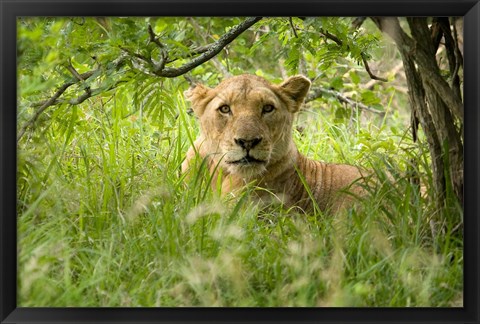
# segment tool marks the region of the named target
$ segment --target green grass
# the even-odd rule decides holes
[[[197,133],[195,118],[185,115],[185,104],[179,95],[153,116],[140,111],[128,117],[121,114],[124,103],[120,101],[102,105],[95,100],[79,109],[63,108],[42,133],[23,140],[19,145],[18,178],[18,306],[315,306],[463,306],[463,242],[461,234],[462,213],[460,207],[453,204],[441,214],[427,198],[421,196],[405,176],[414,158],[427,191],[431,191],[427,150],[420,144],[411,144],[397,116],[388,116],[393,121],[373,123],[334,123],[330,115],[312,111],[302,114],[299,122],[306,130],[293,134],[300,150],[309,156],[327,161],[352,163],[374,169],[381,181],[356,208],[334,216],[319,213],[307,215],[283,209],[277,206],[261,207],[250,201],[247,194],[222,197],[209,189],[207,173],[185,181],[179,171],[184,154]],[[397,180],[391,184],[387,173]]]

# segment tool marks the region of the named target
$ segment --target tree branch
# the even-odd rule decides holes
[[[17,142],[23,137],[27,129],[33,126],[43,112],[50,106],[66,102],[72,105],[76,105],[101,92],[104,89],[97,89],[91,90],[88,86],[85,90],[85,93],[77,98],[66,100],[61,100],[59,99],[69,87],[84,81],[88,79],[100,71],[101,68],[99,68],[80,74],[75,70],[71,64],[65,66],[72,74],[76,81],[69,81],[60,86],[53,96],[46,100],[31,104],[31,106],[36,109],[34,113],[20,128],[17,134]],[[123,63],[126,58],[122,56],[114,62],[115,68],[119,68]],[[122,82],[120,81],[110,88],[110,89]]]
[[[205,53],[213,44],[214,43],[194,48],[191,52],[187,54],[183,57],[179,58],[174,58],[167,60],[167,62],[165,63],[169,64],[178,60],[179,59],[191,58],[198,55]]]
[[[402,70],[403,66],[403,62],[400,61],[400,62],[389,71],[386,73],[385,74],[387,75],[395,78],[396,75]],[[373,80],[371,80],[362,86],[366,89],[373,89],[373,86],[378,83],[377,80],[371,79]],[[400,86],[396,86],[396,90],[400,90],[401,92],[401,88]],[[406,90],[403,91],[406,92]]]
[[[41,104],[40,103],[40,108],[37,109],[34,114],[28,121],[23,124],[19,131],[17,135],[17,143],[25,133],[27,129],[28,128],[33,125],[40,115],[60,97],[69,87],[76,83],[77,82],[67,82],[61,86],[51,98],[45,101]],[[36,106],[35,103],[34,106]]]
[[[367,18],[368,17],[361,16],[363,17],[358,17],[353,20],[352,25],[355,29],[358,29],[364,22]]]
[[[309,102],[317,99],[322,97],[326,94],[335,97],[339,101],[348,105],[367,111],[378,114],[383,115],[386,113],[375,109],[362,103],[356,101],[336,91],[319,87],[316,87],[311,89],[310,93],[306,96],[305,102]]]
[[[170,68],[160,65],[153,65],[153,72],[156,76],[173,78],[184,74],[203,63],[209,60],[218,54],[221,50],[254,24],[262,19],[262,17],[251,17],[246,19],[241,23],[233,27],[219,39],[202,50],[203,53],[182,66],[177,68]]]
[[[289,17],[289,22],[292,29],[293,33],[296,39],[297,37],[298,39],[298,35],[297,33],[296,28],[293,23],[292,17]]]
[[[75,70],[75,74],[72,73],[78,81],[72,81],[64,83],[55,93],[52,97],[45,101],[41,102],[32,104],[32,107],[39,107],[28,121],[23,124],[19,131],[17,135],[17,143],[22,137],[28,128],[32,126],[43,112],[50,106],[54,105],[58,103],[58,98],[71,86],[77,83],[89,78],[99,70],[92,70],[79,75]]]
[[[362,60],[364,64],[366,70],[371,79],[380,81],[385,82],[389,81],[385,78],[379,77],[375,75],[372,73],[367,60],[366,57],[365,53],[362,52],[361,54]]]
[[[189,56],[201,55],[193,59],[189,62],[178,68],[166,68],[165,65],[169,63],[168,54],[165,47],[154,33],[152,27],[148,25],[148,32],[150,37],[150,41],[156,44],[160,48],[161,56],[159,63],[153,62],[151,58],[132,52],[126,48],[119,47],[131,57],[141,60],[149,65],[153,73],[158,76],[171,78],[182,75],[201,64],[211,59],[246,30],[263,18],[261,17],[251,17],[246,19],[241,23],[233,27],[219,39],[211,44],[194,50]],[[43,112],[50,106],[63,103],[67,103],[73,105],[79,104],[91,97],[105,90],[101,88],[93,89],[93,90],[86,86],[84,94],[76,98],[61,100],[59,99],[70,86],[86,80],[100,70],[96,69],[82,74],[78,73],[70,62],[66,67],[77,81],[69,81],[60,86],[53,96],[47,100],[32,104],[32,107],[38,107],[33,115],[21,127],[17,135],[17,142],[22,138],[29,127],[33,126]],[[114,63],[117,69],[127,57],[123,56]],[[106,90],[110,90],[123,81],[120,81]]]
[[[79,82],[84,82],[85,80],[85,78],[81,75],[78,72],[73,66],[70,60],[69,61],[69,65],[68,63],[67,68],[72,74]],[[90,86],[87,85],[84,89],[85,93],[85,95],[89,97],[92,95],[91,91]],[[90,74],[89,78],[91,76]]]
[[[407,51],[409,55],[414,56],[415,60],[422,69],[421,73],[422,73],[426,82],[432,85],[444,102],[452,111],[456,117],[463,121],[464,118],[463,105],[462,101],[456,96],[454,94],[448,84],[441,76],[438,72],[438,66],[431,57],[432,53],[428,52],[432,50],[426,48],[418,47],[413,39],[405,33],[401,27],[397,18],[391,17],[372,17],[372,19],[377,25],[379,29],[389,35],[396,43],[398,48],[401,48]],[[415,28],[415,32],[419,32]]]
[[[343,42],[336,36],[327,31],[325,31],[322,29],[320,29],[320,33],[327,38],[335,42],[337,45],[342,46],[343,44]]]
[[[154,65],[153,61],[149,58],[143,55],[130,51],[129,49],[122,46],[119,46],[120,49],[128,54],[129,56],[137,58],[149,64],[150,65]]]
[[[158,69],[163,70],[168,60],[168,52],[163,44],[159,41],[152,28],[151,25],[148,25],[148,30],[151,42],[155,43],[160,50],[161,56],[160,61],[157,67]]]
[[[446,81],[441,75],[436,58],[438,36],[432,37],[432,30],[429,30],[426,18],[406,17],[412,35],[407,35],[400,25],[398,18],[390,17],[373,17],[372,20],[376,23],[380,30],[387,34],[394,40],[401,55],[404,65],[412,108],[426,135],[432,161],[432,169],[437,207],[440,211],[444,206],[446,197],[447,179],[459,202],[463,202],[463,145],[461,139],[460,130],[455,126],[453,114],[463,122],[463,107],[462,102],[454,93]],[[443,162],[448,160],[448,165]]]
[[[442,17],[439,22],[444,36],[446,52],[449,65],[450,75],[450,86],[454,92],[457,97],[461,100],[460,82],[460,78],[458,74],[460,66],[460,59],[457,55],[457,48],[458,50],[457,42],[454,37],[456,35],[452,35],[452,31],[450,26],[450,22],[448,18]]]
[[[213,64],[225,77],[229,77],[232,75],[231,74],[227,68],[218,60],[218,56],[211,58],[212,65]],[[201,46],[196,48],[191,52],[189,53],[188,57],[192,57],[203,53],[207,51],[210,45],[211,46],[213,45],[211,44],[207,44],[209,45]],[[195,29],[197,33],[203,41],[205,43],[207,43],[207,40],[204,34],[202,33],[200,25],[193,19],[190,20],[190,21],[192,25]]]
[[[197,48],[185,56],[188,57],[196,57],[189,62],[177,68],[172,68],[166,67],[166,64],[171,63],[177,60],[177,58],[171,59],[169,60],[167,51],[164,45],[159,41],[157,36],[155,35],[151,26],[148,27],[148,30],[151,42],[155,43],[160,48],[161,54],[161,58],[159,63],[155,63],[151,59],[137,53],[133,53],[126,48],[120,47],[120,48],[131,56],[141,60],[149,65],[148,70],[156,76],[172,78],[182,75],[205,62],[213,58],[224,48],[254,24],[262,19],[262,17],[248,17],[241,23],[233,27],[226,33],[216,41],[208,45]]]
[[[66,67],[75,78],[79,81],[83,81],[87,78],[91,76],[91,75],[84,77],[78,73],[78,72],[73,66],[70,60],[67,66]]]

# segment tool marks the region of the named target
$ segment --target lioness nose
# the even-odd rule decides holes
[[[257,137],[259,138],[249,139],[250,140],[240,138],[236,139],[235,138],[235,143],[241,147],[247,150],[249,150],[251,149],[260,143],[262,139],[261,137]]]

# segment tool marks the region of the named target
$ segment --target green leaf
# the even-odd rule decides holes
[[[351,79],[354,84],[357,85],[360,83],[360,78],[355,70],[351,70],[349,73]]]
[[[332,79],[330,83],[330,87],[336,90],[339,90],[343,88],[343,81],[342,77],[336,77]]]
[[[361,92],[361,99],[363,103],[367,105],[371,105],[380,103],[380,100],[374,92],[369,90],[368,90]]]

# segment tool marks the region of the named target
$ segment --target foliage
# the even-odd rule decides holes
[[[85,91],[109,98],[112,89],[120,86],[152,84],[160,81],[145,60],[160,61],[161,48],[150,39],[147,26],[151,26],[168,55],[168,62],[173,67],[181,66],[190,60],[191,53],[214,42],[232,26],[241,22],[240,18],[192,18],[188,19],[170,18],[125,18],[116,19],[96,18],[19,18],[18,46],[19,52],[19,84],[20,96],[19,119],[20,125],[24,124],[53,93],[59,85],[74,81],[73,69],[80,74],[94,71],[92,76],[68,88],[61,98],[54,103],[60,105],[70,103],[83,95]],[[314,79],[319,86],[341,90],[351,78],[356,86],[360,81],[359,72],[362,68],[356,64],[360,62],[362,52],[367,56],[380,35],[357,31],[351,32],[346,18],[294,19],[291,27],[287,18],[270,18],[261,26],[244,32],[218,56],[188,74],[189,79],[213,85],[219,82],[225,74],[256,73],[277,82],[287,74],[303,73]],[[377,104],[378,100],[370,90],[356,87],[352,98],[368,105]],[[322,35],[325,28],[333,29],[327,34],[341,41],[341,46]],[[139,94],[149,98],[152,91],[157,89],[153,87]],[[156,102],[150,101],[145,110],[155,110]],[[40,119],[49,120],[48,111]],[[179,84],[184,90],[187,86],[187,82]],[[134,105],[131,112],[138,110],[138,105]]]
[[[372,67],[389,45],[365,24],[363,29],[352,29],[348,18],[265,18],[241,34],[218,55],[187,73],[185,77],[161,78],[154,74],[147,60],[160,61],[164,51],[168,52],[168,67],[176,68],[190,62],[192,53],[218,40],[234,26],[242,23],[243,18],[23,18],[18,21],[18,124],[28,126],[18,142],[18,190],[19,306],[463,306],[462,209],[453,199],[442,227],[434,223],[437,207],[429,197],[433,189],[428,151],[424,142],[412,142],[405,96],[395,75],[387,75],[389,83],[374,82],[371,87],[363,86],[372,80],[364,68],[364,56]],[[200,172],[194,179],[184,180],[179,171],[185,152],[199,131],[182,95],[192,80],[212,86],[229,74],[256,73],[278,83],[284,75],[303,73],[313,79],[313,88],[324,90],[321,96],[312,95],[297,121],[294,137],[300,151],[316,159],[362,165],[373,169],[381,181],[357,207],[335,217],[318,213],[304,214],[274,206],[262,207],[249,200],[248,191],[239,196],[221,197],[210,189],[208,174]],[[41,107],[62,85],[73,83],[30,124]],[[413,167],[421,176],[423,195],[408,177]],[[367,111],[339,100],[344,97],[372,109]],[[381,63],[387,71],[399,63],[395,55],[391,61]],[[80,81],[72,72],[94,74]],[[164,47],[152,41],[148,25]],[[83,96],[83,102],[71,102]]]

